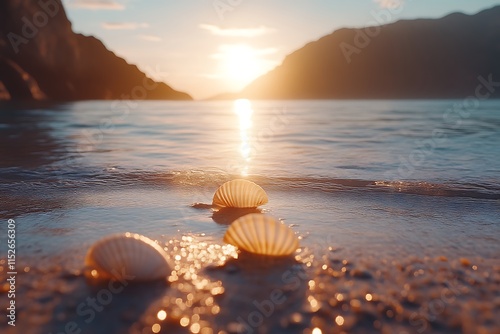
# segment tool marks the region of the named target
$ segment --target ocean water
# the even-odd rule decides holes
[[[360,259],[372,257],[385,261],[442,257],[464,263],[474,258],[499,271],[500,236],[500,100],[492,100],[465,107],[462,100],[374,101],[238,101],[179,102],[97,101],[38,106],[3,106],[0,110],[0,191],[1,235],[6,238],[8,218],[16,222],[17,261],[37,279],[47,273],[37,267],[81,269],[85,252],[93,242],[106,235],[119,232],[137,232],[166,244],[194,240],[220,246],[229,221],[215,217],[210,210],[193,208],[194,203],[211,203],[214,191],[225,181],[236,178],[246,178],[258,183],[267,191],[270,201],[262,209],[289,224],[301,239],[301,252],[314,258],[307,266],[314,267],[324,253],[333,252],[341,259]],[[46,329],[60,329],[62,325],[49,316]],[[2,246],[2,259],[6,257],[6,247]],[[87,332],[100,332],[92,325]]]
[[[226,228],[206,221],[207,212],[190,209],[189,205],[196,202],[210,203],[214,191],[223,181],[244,176],[259,183],[270,193],[270,202],[266,207],[271,213],[297,226],[297,231],[315,242],[326,234],[332,242],[343,246],[370,243],[385,248],[387,241],[423,252],[460,246],[454,252],[492,254],[499,250],[496,236],[500,235],[500,101],[485,101],[475,108],[465,109],[460,101],[243,101],[233,102],[83,102],[38,108],[2,111],[0,121],[2,144],[1,178],[2,216],[19,220],[20,244],[38,244],[38,251],[50,253],[54,245],[49,239],[62,234],[68,243],[90,240],[109,232],[127,230],[154,235],[179,232],[208,233],[217,238]]]

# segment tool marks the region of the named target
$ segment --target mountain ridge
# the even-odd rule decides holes
[[[460,13],[451,13],[439,19],[424,19],[402,20],[379,26],[371,26],[363,28],[342,28],[309,43],[287,55],[279,66],[256,79],[239,92],[220,94],[213,99],[238,98],[265,99],[402,99],[425,98],[462,98],[474,94],[474,90],[479,83],[478,78],[492,76],[495,83],[500,81],[500,28],[500,6],[496,6],[472,15]],[[379,29],[379,34],[370,38],[366,45],[356,46],[355,40],[369,29]],[[353,46],[352,53],[346,55],[341,46]],[[500,98],[500,89],[496,89],[491,96]]]

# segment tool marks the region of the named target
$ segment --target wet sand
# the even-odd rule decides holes
[[[34,262],[18,264],[16,300],[17,304],[17,327],[12,327],[3,322],[0,326],[1,333],[241,333],[483,333],[500,333],[500,267],[498,260],[479,258],[422,257],[397,254],[381,257],[376,254],[356,253],[343,249],[301,247],[293,257],[281,259],[265,259],[237,251],[231,246],[215,242],[210,238],[200,235],[186,235],[172,240],[159,240],[171,257],[173,268],[172,275],[166,281],[150,283],[135,283],[132,279],[119,282],[94,282],[85,278],[82,267],[84,252],[79,252],[75,257],[47,258]],[[7,273],[4,268],[0,273],[0,281],[5,282]],[[5,310],[7,301],[2,297],[0,307]],[[9,288],[5,283],[2,288],[2,296]]]

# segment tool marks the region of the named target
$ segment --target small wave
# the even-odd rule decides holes
[[[479,199],[483,199],[500,200],[500,189],[491,188],[485,185],[475,184],[476,185],[468,184],[457,184],[453,185],[424,182],[392,181],[376,181],[375,185],[383,188],[387,188],[393,191],[404,193],[430,196],[453,197],[463,197]]]
[[[5,170],[0,175],[0,190],[6,191],[23,188],[30,189],[52,190],[84,188],[90,189],[102,187],[110,188],[117,187],[164,187],[168,188],[195,187],[206,189],[208,193],[215,190],[222,183],[241,176],[230,174],[218,169],[197,169],[181,171],[147,171],[137,170],[133,171],[115,168],[108,168],[100,170],[89,170],[66,172],[49,171],[39,172],[24,171],[17,169]],[[495,182],[487,183],[433,183],[425,181],[396,181],[349,179],[307,176],[301,177],[271,177],[256,175],[252,175],[247,178],[253,180],[267,189],[277,191],[293,191],[335,193],[350,192],[398,193],[428,196],[451,197],[461,197],[490,200],[500,200],[500,187]]]

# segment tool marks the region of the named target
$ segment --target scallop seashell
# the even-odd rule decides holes
[[[95,243],[88,251],[85,260],[85,264],[90,273],[92,278],[107,279],[123,279],[133,281],[149,281],[166,278],[171,273],[171,269],[167,261],[167,254],[159,245],[152,240],[142,235],[131,233],[124,233],[103,238]]]
[[[248,214],[234,221],[229,227],[224,236],[224,241],[248,252],[262,255],[277,256],[285,256],[294,253],[299,246],[298,238],[294,233],[292,229],[285,225],[275,218],[262,214]]]
[[[223,207],[246,208],[255,208],[268,202],[268,198],[266,192],[258,185],[253,182],[243,179],[236,179],[227,182],[221,185],[214,194],[213,201],[213,206]]]

